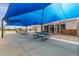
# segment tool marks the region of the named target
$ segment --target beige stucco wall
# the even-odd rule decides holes
[[[37,27],[37,32],[41,32],[41,26],[39,25],[35,26]]]
[[[66,29],[77,29],[77,24],[76,20],[72,20],[64,22],[66,23]]]
[[[31,32],[41,32],[41,25],[28,26],[28,29],[30,29],[31,27],[32,31]],[[44,24],[43,27],[42,27],[44,31]],[[34,29],[34,27],[36,28]],[[36,30],[35,30],[36,29]]]

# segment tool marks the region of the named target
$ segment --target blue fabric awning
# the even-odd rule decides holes
[[[79,4],[77,3],[54,3],[50,5],[45,8],[46,9],[47,9],[45,13],[44,17],[45,15],[44,19],[45,17],[45,20],[51,20],[51,22],[60,20],[64,20],[72,18],[76,18],[79,17]]]
[[[51,3],[10,3],[8,9],[8,10],[4,18],[4,19],[8,19],[7,18],[15,16],[26,13],[37,10],[44,8],[50,4]]]
[[[63,12],[68,20],[69,17],[70,18],[74,18],[79,17],[79,3],[62,3],[60,4],[62,11],[63,9]]]
[[[19,15],[12,17],[8,18],[6,21],[8,25],[15,25],[20,24],[18,25],[23,24],[23,26],[37,25],[43,23],[44,24],[55,21],[64,20],[66,19],[79,17],[79,4],[75,3],[77,4],[73,3],[52,3],[54,4],[50,4],[46,7],[44,9],[43,22],[42,20],[41,22],[42,18],[43,9],[40,9],[33,11],[26,13],[28,12],[23,13],[20,15]],[[29,7],[29,6],[28,5],[28,7]],[[17,10],[17,12],[18,12],[18,11]],[[14,12],[14,14],[15,14],[15,13]]]

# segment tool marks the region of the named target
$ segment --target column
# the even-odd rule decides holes
[[[59,33],[61,33],[61,24],[59,24]]]
[[[77,35],[79,38],[79,19],[77,19]]]
[[[4,38],[4,29],[3,18],[2,20],[1,23],[2,21],[1,26],[2,26],[1,29],[1,37]]]

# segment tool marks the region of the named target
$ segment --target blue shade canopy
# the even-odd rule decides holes
[[[66,20],[66,19],[79,17],[79,4],[75,3],[77,4],[73,3],[54,3],[52,4],[51,4],[45,8],[46,10],[45,9],[44,19],[46,20],[50,20],[51,22],[61,20]]]
[[[9,22],[11,23],[7,23],[7,25],[12,26],[24,26],[22,23],[18,22],[12,23],[14,22]]]
[[[30,11],[38,10],[44,8],[50,4],[51,3],[10,3],[9,6],[8,10],[4,18],[4,19],[15,16],[25,13],[32,12]]]
[[[60,5],[60,6],[65,15],[67,19],[70,18],[72,18],[79,17],[79,3],[63,3],[61,4]]]
[[[25,26],[34,25],[41,24],[42,15],[42,11],[44,10],[41,9],[39,10],[28,13],[23,14],[18,16],[12,17],[5,21],[8,23],[11,23],[9,22],[14,23],[15,23],[19,22],[23,24]]]
[[[13,23],[14,22],[15,23],[16,22],[17,23],[17,21],[21,23],[25,26],[34,25],[38,25],[42,23],[43,24],[44,24],[58,20],[63,19],[64,19],[64,18],[63,14],[59,5],[57,4],[52,4],[47,7],[45,8],[44,9],[43,21],[42,18],[43,9],[42,9],[35,11],[27,13],[17,16],[9,18],[8,21],[6,20],[8,23],[10,22]],[[57,13],[57,9],[58,7],[60,12],[61,10],[61,12]],[[62,15],[61,19],[60,16],[60,15]],[[11,24],[9,24],[9,25],[10,25]],[[17,25],[17,24],[16,24],[16,25]]]
[[[41,24],[42,23],[45,24],[50,22],[53,22],[53,21],[58,21],[58,20],[65,20],[65,19],[69,19],[69,18],[76,18],[76,17],[79,17],[79,4],[76,3],[76,4],[75,3],[53,3],[53,4],[51,4],[44,8],[44,15],[43,15],[43,20],[42,20],[42,13],[43,13],[43,9],[37,10],[37,11],[32,11],[33,12],[25,13],[25,14],[22,14],[18,16],[15,16],[8,19],[6,20],[9,25],[9,23],[11,24],[14,25],[14,22],[16,26],[18,22],[19,24],[23,24],[24,26],[30,26],[30,25],[38,25],[38,24]],[[10,23],[11,22],[11,23]]]
[[[43,21],[46,23],[56,21],[60,20],[64,20],[66,18],[63,13],[61,9],[59,4],[50,4],[49,6],[45,8],[44,19]],[[47,20],[49,21],[44,21]]]

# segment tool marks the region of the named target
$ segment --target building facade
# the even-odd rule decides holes
[[[49,32],[51,34],[63,34],[72,35],[79,36],[79,18],[74,18],[76,19],[71,19],[59,21],[52,22],[47,24],[44,24],[42,28],[43,28],[43,31]],[[29,27],[33,30],[30,31],[35,32],[41,32],[41,25],[37,25]]]
[[[52,33],[57,34],[57,33],[70,35],[78,35],[79,37],[79,19],[71,19],[67,20],[61,21],[52,22],[44,26],[44,30],[50,32],[48,33]],[[47,28],[49,29],[46,29]]]

